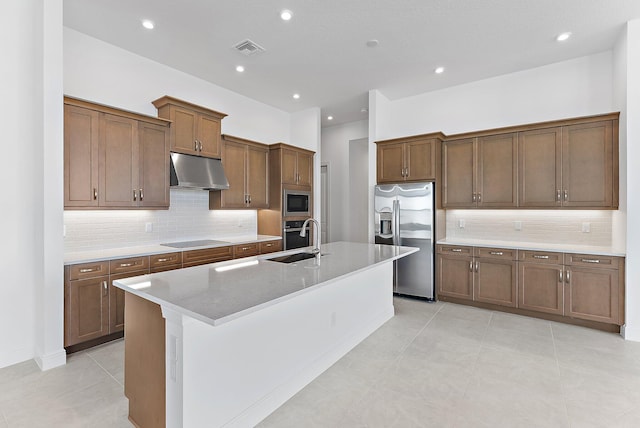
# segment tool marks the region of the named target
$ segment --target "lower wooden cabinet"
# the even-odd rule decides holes
[[[233,248],[233,258],[240,258],[258,255],[259,253],[259,243],[250,243],[248,244],[235,245]]]
[[[479,302],[560,316],[570,318],[607,324],[624,325],[624,258],[620,257],[508,249],[438,245],[436,283],[438,297]]]
[[[198,250],[192,250],[183,252],[183,267],[189,267],[212,263],[216,262],[229,260],[233,259],[233,246],[226,246],[224,247],[209,248]]]
[[[259,253],[261,254],[265,254],[275,252],[282,251],[282,240],[275,240],[273,241],[264,241],[259,243]]]
[[[73,280],[68,279],[65,283],[65,323],[64,346],[70,346],[109,334],[109,276],[105,275],[92,278]]]

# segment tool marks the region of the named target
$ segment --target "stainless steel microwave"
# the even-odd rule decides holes
[[[285,189],[283,197],[283,209],[285,217],[294,216],[302,216],[311,217],[311,208],[310,203],[311,197],[310,192],[297,190]]]

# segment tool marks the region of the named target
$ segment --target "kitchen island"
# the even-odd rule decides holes
[[[296,250],[120,280],[113,283],[126,292],[125,335],[125,394],[129,399],[129,419],[138,426],[196,427],[201,426],[253,426],[282,404],[393,316],[392,288],[393,278],[393,261],[418,250],[414,248],[344,242],[322,245],[322,256],[289,264],[276,262],[271,258],[301,251]]]

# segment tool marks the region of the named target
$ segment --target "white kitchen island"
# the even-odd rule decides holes
[[[268,260],[274,257],[299,251],[295,250],[119,280],[113,284],[126,291],[125,334],[125,393],[129,399],[129,419],[138,426],[196,427],[253,426],[291,397],[394,315],[392,296],[393,261],[418,250],[414,248],[346,242],[323,244],[321,260],[311,259],[289,264]]]

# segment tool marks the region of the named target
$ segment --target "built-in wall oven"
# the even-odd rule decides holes
[[[284,189],[283,198],[283,213],[284,217],[311,217],[311,195],[309,191],[296,190],[288,189]]]
[[[283,232],[284,250],[288,250],[298,248],[306,247],[310,245],[310,229],[308,224],[306,230],[307,232],[305,237],[301,237],[300,233],[302,230],[303,220],[296,220],[294,221],[284,221],[283,226]]]

